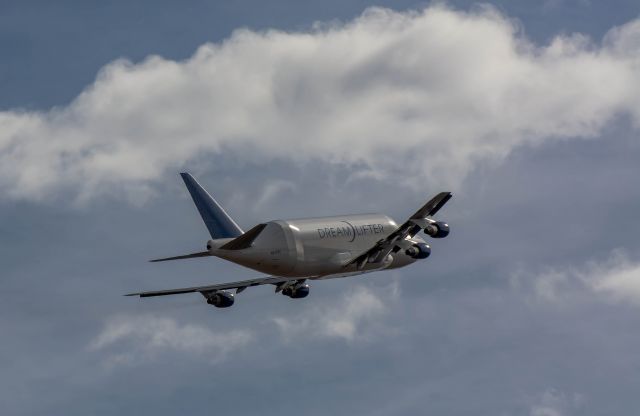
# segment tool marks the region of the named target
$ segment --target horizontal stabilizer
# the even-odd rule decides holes
[[[211,256],[211,255],[207,250],[203,252],[192,253],[190,254],[177,256],[165,258],[150,260],[150,262],[160,262],[164,261],[177,260],[193,258],[204,257]]]

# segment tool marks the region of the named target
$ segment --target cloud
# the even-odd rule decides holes
[[[202,326],[192,324],[180,325],[173,319],[145,315],[147,316],[121,316],[110,319],[99,334],[91,341],[89,348],[94,351],[100,351],[107,350],[109,354],[104,364],[108,367],[133,363],[148,360],[159,354],[171,352],[197,356],[214,363],[220,361],[229,353],[248,344],[252,338],[252,334],[245,330],[234,330],[222,333],[214,332]]]
[[[629,303],[640,306],[640,263],[632,261],[623,250],[614,250],[608,258],[601,261],[591,261],[579,267],[573,266],[562,268],[550,268],[538,274],[533,274],[521,271],[516,272],[512,277],[512,284],[519,289],[525,281],[528,288],[532,288],[538,298],[550,302],[561,303],[585,290],[602,296],[609,301]]]
[[[253,204],[254,211],[259,211],[265,208],[266,205],[274,199],[288,191],[291,192],[296,190],[296,186],[293,182],[284,180],[273,180],[265,186],[261,193]]]
[[[364,340],[375,331],[375,327],[378,320],[387,310],[384,301],[367,288],[360,286],[351,291],[346,293],[333,303],[329,303],[317,308],[311,308],[302,315],[294,318],[277,317],[271,318],[286,339],[301,336],[313,336],[321,338],[335,338],[350,342]],[[398,285],[392,285],[385,293],[395,298],[398,294]]]
[[[640,306],[640,264],[629,260],[626,255],[620,252],[616,252],[605,262],[601,264],[593,264],[587,271],[580,274],[580,276],[594,292],[602,293],[611,297],[615,300],[629,302]]]
[[[578,410],[583,407],[585,400],[583,395],[576,393],[572,395],[568,395],[553,389],[545,391],[538,399],[537,403],[532,406],[529,412],[530,416],[565,416],[571,414],[576,414]]]
[[[367,9],[360,17],[342,24],[317,24],[308,32],[237,30],[223,42],[203,45],[186,61],[172,61],[154,55],[137,64],[120,59],[102,68],[96,80],[69,105],[41,112],[15,110],[0,112],[0,191],[10,198],[42,199],[66,189],[82,202],[97,195],[112,194],[142,201],[165,171],[172,173],[205,155],[241,155],[243,160],[265,163],[283,158],[303,165],[310,160],[347,166],[368,176],[402,179],[402,183],[456,187],[478,163],[503,159],[514,147],[568,137],[593,137],[616,116],[627,115],[640,126],[640,19],[611,30],[599,44],[580,34],[556,37],[546,46],[537,46],[528,41],[513,21],[488,7],[476,12],[460,12],[438,5],[421,10],[402,13],[380,8]]]

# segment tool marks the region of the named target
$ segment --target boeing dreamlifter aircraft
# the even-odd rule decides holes
[[[305,281],[344,277],[376,271],[403,267],[430,255],[431,250],[424,240],[416,235],[422,230],[433,238],[443,238],[449,234],[449,224],[431,219],[453,195],[449,192],[442,192],[435,196],[400,226],[389,217],[381,214],[364,214],[272,221],[259,224],[244,233],[222,208],[189,173],[180,173],[212,238],[207,242],[206,251],[174,257],[151,260],[155,262],[213,256],[271,275],[266,277],[234,282],[168,290],[133,293],[125,296],[149,297],[199,292],[206,298],[207,303],[217,307],[228,307],[234,304],[234,292],[238,294],[248,287],[269,284],[274,285],[276,291],[292,298],[305,298],[309,293],[309,286]]]

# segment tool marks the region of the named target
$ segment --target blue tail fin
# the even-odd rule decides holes
[[[226,238],[234,238],[244,234],[240,228],[223,209],[189,173],[180,173],[182,178],[210,234],[213,239]]]

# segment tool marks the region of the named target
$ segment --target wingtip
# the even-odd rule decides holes
[[[447,201],[452,198],[453,194],[452,192],[448,191],[443,191],[445,192],[441,192],[439,195],[441,199],[445,199]]]

